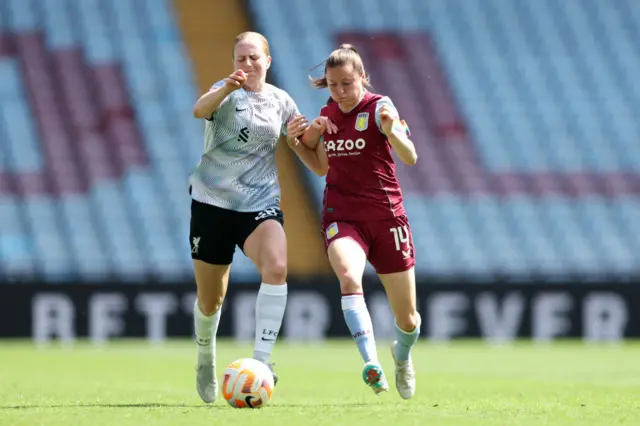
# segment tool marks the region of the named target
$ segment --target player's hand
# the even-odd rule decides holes
[[[316,131],[321,135],[322,135],[326,132],[330,134],[334,134],[337,133],[337,127],[330,119],[326,117],[321,116],[314,119],[311,124],[311,128]]]
[[[380,110],[379,114],[381,127],[383,131],[387,135],[391,133],[393,126],[394,122],[400,118],[389,109],[387,105],[383,105]]]
[[[287,138],[297,138],[303,135],[309,125],[306,116],[300,115],[291,120],[287,125]]]
[[[225,84],[225,88],[229,93],[234,91],[243,87],[246,82],[247,78],[247,74],[242,70],[237,70],[226,78],[224,80]]]
[[[286,137],[286,141],[289,148],[293,150],[295,150],[301,143],[298,138],[292,137]]]

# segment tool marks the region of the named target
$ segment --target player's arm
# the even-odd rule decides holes
[[[315,148],[319,142],[322,135],[318,130],[313,128],[312,126],[308,126],[304,133],[299,137],[300,142],[304,144],[308,148],[311,150],[315,150]]]
[[[328,163],[322,142],[318,143],[314,149],[309,148],[297,138],[287,137],[286,141],[288,145],[295,153],[307,168],[319,176],[325,176],[328,170]],[[320,155],[320,150],[322,155]]]
[[[401,161],[408,165],[415,165],[418,157],[414,145],[409,136],[409,132],[407,126],[400,119],[397,111],[388,98],[386,102],[380,101],[376,109],[376,116],[381,132],[387,136],[389,142]]]
[[[319,143],[316,145],[315,152],[317,156],[319,163],[319,167],[317,172],[316,170],[316,174],[320,176],[324,176],[328,173],[329,167],[328,157],[324,147],[324,136],[321,136]]]
[[[328,168],[328,161],[322,141],[324,132],[336,133],[337,127],[330,120],[325,117],[319,117],[313,120],[310,127],[305,116],[299,115],[294,117],[288,122],[286,127],[283,131],[288,145],[308,168],[316,174],[320,176],[326,175]]]
[[[286,102],[287,107],[286,112],[285,122],[283,125],[282,133],[286,136],[296,138],[310,149],[314,149],[319,139],[322,135],[322,130],[315,120],[309,125],[308,119],[303,115],[300,112],[297,106],[291,97],[287,95]]]
[[[408,165],[415,165],[418,157],[413,143],[408,136],[406,126],[400,120],[396,118],[391,123],[388,130],[384,132],[394,150],[397,154],[399,159]]]
[[[194,117],[201,119],[211,119],[214,113],[220,106],[228,95],[234,91],[242,87],[246,81],[247,77],[243,70],[238,70],[223,80],[213,85],[211,89],[208,92],[201,96],[195,104],[193,110]]]
[[[325,132],[329,134],[335,134],[337,131],[337,127],[328,117],[320,116],[312,121],[311,125],[308,126],[300,137],[300,141],[310,149],[315,150]]]
[[[300,141],[314,151],[325,132],[329,134],[333,134],[337,133],[337,127],[326,115],[325,107],[323,107],[320,112],[320,116],[316,117],[310,124],[305,126],[299,136]]]
[[[298,114],[289,119],[282,131],[282,134],[285,139],[288,146],[294,152],[307,168],[315,173],[319,170],[320,164],[314,150],[309,148],[300,140],[301,138],[309,128],[308,122],[305,116]]]
[[[284,136],[288,145],[294,152],[307,168],[317,175],[320,176],[325,176],[328,171],[328,159],[322,141],[322,135],[313,150],[301,142],[299,138],[291,136]]]

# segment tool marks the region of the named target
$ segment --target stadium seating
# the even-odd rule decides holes
[[[296,99],[304,115],[315,116],[328,93],[310,88],[307,74],[318,75],[322,68],[311,69],[342,41],[355,43],[363,56],[377,91],[390,95],[412,130],[421,161],[413,168],[398,166],[418,252],[418,272],[440,276],[469,275],[481,281],[503,275],[523,279],[533,276],[562,279],[572,274],[585,277],[626,276],[640,272],[640,136],[640,87],[636,82],[640,71],[640,6],[634,0],[563,2],[507,2],[500,0],[325,0],[253,0],[248,2],[258,28],[269,37],[274,59],[271,76]],[[201,153],[202,123],[188,118],[197,91],[170,0],[4,0],[0,2],[0,277],[25,279],[34,276],[53,282],[111,278],[134,283],[142,277],[166,281],[192,276],[189,251],[187,177]],[[256,268],[242,255],[236,257],[232,278],[255,279]],[[323,179],[310,175],[319,209]]]
[[[34,277],[52,281],[116,279],[133,283],[142,278],[170,281],[191,276],[188,236],[188,174],[197,162],[202,148],[202,123],[189,118],[193,100],[197,94],[189,62],[174,19],[171,0],[2,0],[0,10],[0,277],[22,279]],[[256,277],[256,271],[244,256],[237,256],[231,276],[242,278]]]
[[[596,277],[615,275],[625,278],[640,271],[640,124],[636,115],[640,108],[640,50],[640,4],[632,0],[612,2],[589,0],[578,2],[477,0],[325,0],[254,0],[249,3],[258,28],[271,40],[274,62],[271,69],[278,83],[293,95],[305,115],[316,116],[328,93],[310,89],[307,73],[319,74],[323,67],[309,71],[342,42],[356,43],[377,91],[390,95],[411,127],[420,157],[415,168],[399,167],[419,257],[418,270],[427,275],[470,275],[482,280],[500,275],[519,277],[543,276],[553,280],[571,276]],[[324,180],[310,176],[319,202]]]

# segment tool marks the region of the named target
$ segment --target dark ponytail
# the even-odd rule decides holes
[[[365,71],[362,59],[355,46],[348,44],[342,44],[340,47],[332,52],[329,57],[311,69],[313,70],[324,64],[324,74],[322,77],[314,79],[310,77],[312,84],[315,88],[327,88],[326,72],[328,68],[333,68],[346,65],[351,64],[354,70],[359,74],[365,74],[364,86],[370,89],[370,80]]]

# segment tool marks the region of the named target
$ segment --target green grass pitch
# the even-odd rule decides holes
[[[110,343],[101,348],[80,342],[69,348],[55,345],[38,349],[30,342],[0,341],[0,425],[110,425],[297,425],[399,426],[404,425],[640,425],[640,344],[627,342],[617,345],[589,345],[573,342],[540,345],[524,342],[499,346],[473,341],[461,341],[440,345],[420,342],[413,354],[418,376],[418,390],[413,400],[403,401],[395,391],[391,357],[386,343],[378,342],[379,352],[391,386],[390,392],[377,397],[360,380],[362,362],[352,341],[333,341],[321,344],[298,345],[279,342],[273,356],[280,379],[270,406],[257,410],[230,408],[222,398],[209,406],[200,402],[195,389],[195,345],[187,340],[170,341],[157,346],[135,340]],[[218,345],[218,376],[230,361],[251,354],[251,345],[219,340]]]

